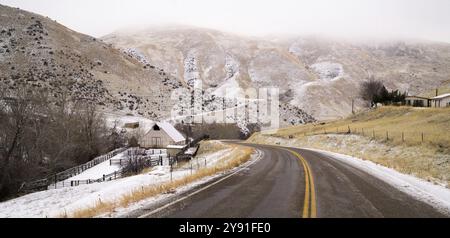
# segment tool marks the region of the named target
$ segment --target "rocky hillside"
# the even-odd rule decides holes
[[[158,118],[168,116],[167,108],[170,104],[170,92],[174,89],[182,86],[181,82],[166,74],[163,70],[146,63],[141,62],[132,55],[128,55],[95,38],[75,32],[48,18],[10,7],[0,5],[0,86],[13,90],[23,85],[28,85],[32,87],[48,89],[55,98],[67,96],[74,100],[86,99],[95,102],[104,110],[138,114],[153,118]]]
[[[399,41],[370,43],[352,42],[315,37],[301,37],[278,40],[243,37],[212,30],[181,26],[172,26],[130,31],[120,31],[104,37],[105,41],[124,51],[134,52],[167,71],[187,86],[192,86],[196,80],[201,80],[208,87],[215,88],[217,94],[221,96],[224,87],[251,87],[272,86],[280,88],[282,102],[303,110],[319,119],[331,119],[348,115],[351,111],[352,100],[358,97],[358,88],[361,81],[373,77],[384,81],[387,88],[407,91],[411,94],[418,94],[449,83],[450,73],[450,44],[425,42],[407,42]],[[362,102],[356,99],[356,106],[362,106]]]
[[[73,100],[86,100],[93,101],[98,104],[100,109],[121,114],[129,113],[146,117],[155,120],[160,120],[170,118],[171,110],[177,103],[170,98],[174,89],[185,88],[189,89],[199,76],[196,54],[189,55],[180,62],[174,59],[158,58],[158,55],[143,54],[136,48],[120,48],[95,38],[75,32],[50,19],[18,9],[0,5],[0,73],[0,86],[14,91],[25,85],[48,90],[53,98],[67,97]],[[294,106],[281,106],[281,121],[283,125],[294,125],[316,120],[300,109]],[[219,60],[223,57],[228,79],[235,79],[239,73],[238,63],[232,56],[220,55],[219,51],[214,51],[204,56]],[[210,107],[224,101],[217,92],[215,99],[199,103],[204,107]],[[237,103],[227,99],[224,108],[235,108]],[[245,119],[235,118],[244,131],[247,123]],[[217,75],[218,63],[213,63],[214,69],[210,69],[210,75]],[[161,52],[160,57],[170,57],[176,53]],[[181,72],[184,78],[180,78],[177,69]],[[209,82],[221,82],[218,78]],[[157,46],[169,49],[168,45]],[[196,40],[198,45],[201,39]]]

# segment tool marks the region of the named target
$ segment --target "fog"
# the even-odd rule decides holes
[[[258,36],[270,34],[324,34],[344,37],[413,38],[438,41],[450,42],[450,1],[446,0],[225,0],[221,1],[215,0],[88,0],[0,0],[1,4],[17,7],[47,16],[71,28],[83,33],[99,37],[117,30],[129,27],[168,24],[175,24],[192,25],[253,36]]]

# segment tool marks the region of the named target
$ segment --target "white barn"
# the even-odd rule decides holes
[[[184,145],[186,140],[184,136],[169,123],[165,122],[157,122],[143,135],[139,141],[139,146],[145,148],[166,148],[170,145]]]

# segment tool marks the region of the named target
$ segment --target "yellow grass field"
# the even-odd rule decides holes
[[[335,133],[339,134],[346,133],[350,130],[352,134],[357,134],[389,143],[397,144],[416,145],[424,144],[430,146],[439,148],[444,152],[449,153],[450,145],[450,108],[439,109],[435,108],[392,107],[382,107],[375,110],[365,112],[355,115],[343,120],[334,121],[323,124],[312,124],[297,126],[279,130],[274,136],[289,138],[289,136],[300,137],[307,135]],[[423,143],[422,140],[422,133],[423,135]]]

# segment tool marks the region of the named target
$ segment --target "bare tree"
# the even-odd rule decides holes
[[[371,106],[374,106],[377,95],[379,95],[384,86],[382,82],[374,79],[374,77],[371,77],[370,79],[361,83],[360,91],[360,95],[362,99],[369,102]]]
[[[44,90],[31,89],[25,86],[12,90],[0,89],[0,200],[15,194],[22,183],[36,179],[40,179],[87,161],[109,150],[118,145],[117,138],[113,141],[111,138],[116,130],[108,130],[103,115],[96,110],[95,104],[87,102],[75,102],[67,97],[50,100],[48,93]]]

